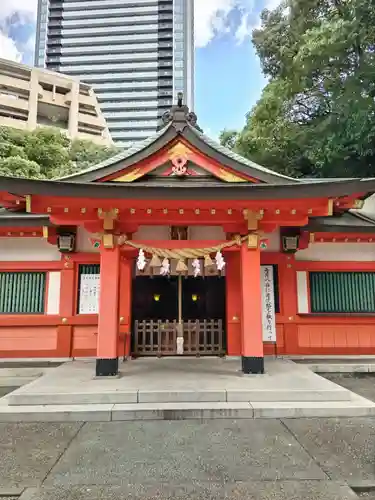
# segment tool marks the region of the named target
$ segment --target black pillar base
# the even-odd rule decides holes
[[[242,370],[244,374],[264,374],[264,358],[262,357],[250,357],[242,356]]]
[[[113,358],[109,359],[96,359],[96,376],[99,377],[104,377],[117,376],[118,374],[118,358]]]

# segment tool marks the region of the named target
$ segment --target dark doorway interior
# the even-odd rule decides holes
[[[133,284],[132,304],[133,314],[133,321],[137,320],[141,321],[146,320],[176,320],[178,317],[178,277],[164,277],[158,276],[152,277],[142,276],[134,277]]]
[[[225,278],[213,276],[215,277],[197,278],[191,277],[183,278],[182,285],[182,315],[184,321],[191,320],[222,319],[225,325],[225,312],[226,308],[225,299]]]
[[[132,312],[133,327],[132,342],[132,352],[134,356],[160,356],[177,354],[177,338],[181,332],[184,339],[184,355],[223,355],[226,349],[225,328],[226,305],[225,300],[225,277],[215,277],[198,278],[190,277],[154,277],[138,276],[133,279]],[[179,318],[180,311],[183,317]],[[179,311],[179,299],[181,300]]]

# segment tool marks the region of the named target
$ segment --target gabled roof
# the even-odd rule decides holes
[[[170,144],[176,143],[179,139],[183,140],[201,153],[221,166],[237,173],[248,179],[256,179],[259,183],[274,184],[281,184],[296,183],[300,181],[263,167],[239,155],[206,136],[197,125],[197,119],[195,114],[190,112],[188,107],[183,105],[180,97],[178,104],[163,116],[164,126],[159,132],[147,139],[127,149],[104,161],[81,172],[59,179],[70,182],[97,182],[118,172],[125,173],[139,163],[165,148]]]
[[[372,233],[375,232],[375,220],[365,217],[363,217],[356,213],[350,211],[335,216],[327,217],[314,217],[310,218],[309,223],[304,229],[313,232],[342,232],[353,233],[368,232]]]
[[[353,179],[346,181],[327,180],[319,183],[292,182],[275,184],[257,183],[230,183],[223,182],[205,186],[203,190],[199,184],[188,180],[184,182],[168,181],[159,186],[151,185],[146,182],[127,183],[107,182],[100,183],[79,181],[74,182],[43,180],[34,180],[0,176],[0,190],[20,196],[29,195],[65,196],[72,198],[91,197],[89,198],[143,200],[157,199],[174,200],[255,200],[288,199],[326,198],[344,197],[353,195],[365,198],[375,192],[375,179]]]

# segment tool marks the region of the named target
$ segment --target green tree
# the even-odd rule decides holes
[[[253,33],[253,41],[265,75],[269,80],[258,102],[248,115],[246,125],[236,140],[235,149],[246,156],[285,173],[300,176],[342,177],[351,176],[375,176],[375,4],[366,0],[290,0],[273,11],[265,10],[262,14],[262,27]]]
[[[10,156],[6,158],[0,158],[0,171],[1,175],[8,176],[16,177],[35,178],[42,178],[41,174],[40,167],[36,162],[26,159],[20,156]]]
[[[224,129],[220,134],[219,138],[220,144],[230,149],[234,149],[236,146],[237,141],[238,137],[238,132],[235,130],[230,130]]]
[[[85,140],[71,140],[57,129],[49,128],[39,128],[33,131],[22,131],[7,127],[0,127],[0,175],[9,175],[18,177],[43,178],[47,179],[62,177],[82,170],[112,156],[118,152],[118,148],[101,146]]]
[[[90,167],[91,165],[99,163],[114,155],[118,152],[118,148],[113,147],[109,147],[99,146],[94,143],[90,142],[86,140],[81,140],[77,139],[72,142],[70,149],[70,160],[81,170]]]

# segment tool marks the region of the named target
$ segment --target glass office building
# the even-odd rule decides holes
[[[186,104],[194,110],[194,0],[38,0],[38,10],[35,65],[70,75],[78,76],[94,88],[113,139],[117,145],[128,146],[153,134],[160,124],[160,119],[164,112],[169,110],[179,91],[184,93]]]

